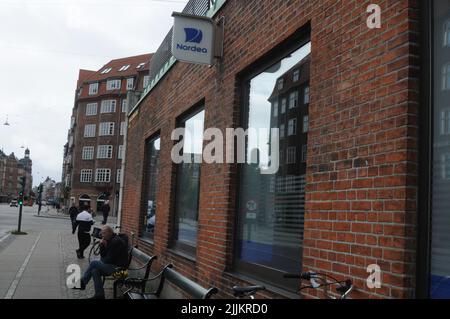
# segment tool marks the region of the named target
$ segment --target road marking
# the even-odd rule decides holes
[[[39,233],[39,234],[22,265],[17,273],[15,278],[10,287],[4,299],[12,299],[22,276],[36,247],[38,242],[40,239],[42,233]]]
[[[0,244],[2,244],[5,240],[6,242],[7,237],[8,239],[9,237],[11,234],[12,233],[8,233],[6,234],[2,237],[0,237]]]

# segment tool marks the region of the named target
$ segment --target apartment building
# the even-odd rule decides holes
[[[131,91],[142,91],[148,83],[149,64],[151,57],[151,53],[137,56],[112,60],[97,71],[80,70],[75,97],[67,143],[64,148],[63,179],[65,186],[69,191],[66,200],[66,206],[72,199],[77,205],[88,204],[95,212],[106,199],[110,200],[111,210],[112,215],[116,214],[120,188],[121,164],[123,157],[123,139],[126,129],[127,93]]]
[[[17,198],[21,188],[20,181],[20,177],[25,177],[26,181],[24,195],[26,197],[30,197],[32,190],[32,161],[30,157],[30,149],[25,149],[24,156],[21,160],[17,158],[14,153],[7,155],[0,150],[0,202],[7,202],[14,198]]]

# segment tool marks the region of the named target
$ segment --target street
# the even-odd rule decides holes
[[[0,298],[5,299],[80,299],[90,297],[94,294],[91,282],[85,291],[68,289],[66,285],[67,266],[74,264],[79,265],[82,271],[87,267],[87,258],[80,260],[76,258],[75,250],[78,246],[77,237],[71,233],[70,219],[53,211],[46,212],[46,207],[42,206],[41,217],[37,216],[37,206],[23,208],[22,229],[28,235],[13,235],[8,233],[17,228],[19,209],[8,205],[0,205]],[[108,298],[111,290],[107,283],[105,291]],[[88,247],[85,256],[90,252]]]
[[[38,231],[49,230],[60,230],[67,229],[68,225],[67,220],[59,219],[46,219],[40,218],[33,216],[37,214],[38,206],[34,205],[33,207],[25,206],[23,207],[22,224],[22,230],[26,232],[28,230]],[[19,208],[17,207],[10,207],[6,204],[0,204],[0,239],[9,231],[17,229],[18,224]],[[42,206],[41,212],[45,212],[47,207]]]

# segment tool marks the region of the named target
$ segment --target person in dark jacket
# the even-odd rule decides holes
[[[91,262],[80,281],[80,286],[74,288],[84,290],[91,278],[93,278],[95,291],[95,295],[91,299],[105,299],[102,276],[109,276],[119,268],[126,267],[128,263],[128,248],[126,242],[113,232],[113,229],[109,226],[103,226],[101,231],[102,239],[100,245],[100,252],[101,260],[96,260]]]
[[[84,258],[84,250],[90,245],[91,239],[90,230],[91,232],[91,227],[94,223],[92,216],[88,211],[88,207],[84,207],[82,212],[78,214],[73,225],[72,230],[72,234],[75,234],[76,229],[78,228],[78,233],[79,249],[76,250],[77,256],[80,259]]]
[[[103,205],[102,205],[100,209],[103,215],[103,219],[102,223],[104,226],[107,222],[108,216],[109,216],[110,208],[109,202],[110,201],[106,200]]]
[[[74,201],[73,203],[72,201],[71,206],[69,209],[69,214],[71,222],[72,227],[73,227],[77,216],[79,212],[77,206],[76,208]]]

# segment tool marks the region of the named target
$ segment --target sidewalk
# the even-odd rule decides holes
[[[88,262],[89,246],[85,253],[86,259],[78,260],[75,251],[78,247],[77,236],[71,234],[70,230],[64,231],[56,231],[48,230],[39,232],[34,231],[21,236],[9,235],[7,246],[0,245],[0,298],[11,299],[79,299],[90,297],[94,295],[92,280],[85,291],[73,290],[66,287],[66,280],[69,275],[66,271],[68,265],[75,264],[80,265],[82,273],[87,268]],[[107,280],[105,284],[106,298],[112,298],[112,281]]]
[[[66,289],[63,289],[63,280],[61,271],[62,261],[59,244],[59,236],[58,232],[47,231],[49,232],[31,232],[26,235],[11,235],[12,242],[0,252],[0,272],[1,276],[0,283],[0,297],[7,299],[35,298],[52,299],[56,299],[67,298]]]
[[[38,216],[37,212],[34,216],[36,217],[49,218],[53,218],[70,219],[69,215],[62,212],[57,212],[57,210],[53,208],[48,209],[48,211],[44,206]],[[109,216],[108,219],[108,224],[112,226],[117,225],[117,217]],[[93,218],[96,222],[96,224],[101,224],[101,222],[103,218],[101,215],[98,215]]]

